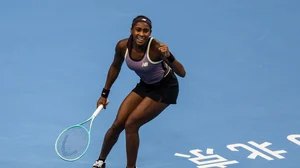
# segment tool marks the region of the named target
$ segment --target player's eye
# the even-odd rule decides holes
[[[141,32],[143,30],[141,28],[137,28],[135,29],[137,32]]]
[[[144,34],[145,33],[147,33],[151,30],[147,28],[143,29]]]

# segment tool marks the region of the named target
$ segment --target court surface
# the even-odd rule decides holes
[[[178,1],[164,0],[143,1],[59,0],[44,1],[32,0],[10,0],[0,2],[0,113],[1,132],[0,139],[0,165],[4,168],[14,167],[33,168],[89,168],[98,156],[104,134],[113,121],[121,101],[140,79],[124,65],[119,77],[112,88],[108,109],[100,113],[93,125],[91,145],[86,155],[77,162],[65,162],[56,155],[54,148],[55,139],[62,130],[68,126],[79,122],[90,116],[95,109],[96,103],[105,81],[107,72],[113,57],[115,44],[118,40],[128,37],[132,19],[136,16],[142,14],[150,17],[153,23],[153,36],[168,44],[172,52],[185,67],[187,72],[186,78],[180,78],[180,93],[177,105],[171,106],[157,118],[142,128],[140,134],[141,141],[138,162],[138,168],[198,168],[222,167],[239,168],[299,168],[300,164],[300,112],[300,38],[300,0],[250,0],[211,1],[197,0]],[[107,160],[109,168],[124,168],[126,164],[124,132]]]

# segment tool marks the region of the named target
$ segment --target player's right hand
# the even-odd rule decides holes
[[[98,100],[97,103],[97,107],[98,107],[102,104],[104,109],[106,109],[106,107],[108,103],[107,98],[105,98],[101,96]]]

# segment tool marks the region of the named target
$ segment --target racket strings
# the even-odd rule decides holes
[[[89,140],[89,134],[85,128],[80,126],[76,126],[66,130],[67,131],[64,131],[58,139],[57,142],[57,151],[64,159],[69,160],[75,159],[79,157],[84,154],[85,151],[88,146]]]

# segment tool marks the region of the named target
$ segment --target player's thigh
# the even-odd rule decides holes
[[[118,126],[122,125],[124,126],[126,121],[128,117],[141,102],[142,102],[143,98],[141,96],[134,92],[130,92],[123,101],[120,106],[115,120],[114,123],[114,125]]]
[[[126,122],[126,127],[139,127],[150,121],[156,117],[165,109],[170,105],[160,102],[155,101],[148,97],[145,97],[143,100],[134,110],[129,116]]]

